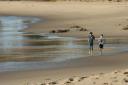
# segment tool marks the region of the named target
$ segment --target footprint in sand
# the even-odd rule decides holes
[[[109,83],[103,83],[103,85],[109,85]]]
[[[128,72],[124,72],[123,74],[128,75]]]
[[[124,74],[127,79],[128,77],[128,72],[124,72],[123,74]]]
[[[120,72],[116,71],[113,73],[116,74]]]
[[[54,82],[51,82],[47,85],[54,85],[58,84],[57,81],[52,81]]]
[[[75,83],[67,81],[67,82],[64,83],[64,85],[75,85]]]
[[[118,80],[114,80],[111,82],[118,82]]]
[[[48,85],[45,83],[41,83],[43,84],[39,84],[42,85]]]
[[[54,85],[59,84],[55,81],[47,83],[45,83],[39,84],[42,85]]]
[[[87,76],[85,77],[80,77],[79,81],[78,79],[79,82],[85,79],[85,78],[89,78]]]
[[[78,81],[78,77],[73,77],[75,78],[70,78],[63,84],[68,85],[75,85],[73,83]]]
[[[74,81],[74,78],[69,78],[69,81],[72,81],[70,82]]]
[[[72,83],[74,80],[74,78],[69,78],[68,81],[65,82],[66,85]]]
[[[104,73],[99,73],[100,75],[104,75]]]
[[[46,78],[48,79],[44,79],[47,80],[52,80],[50,78]]]
[[[98,77],[94,78],[97,80],[100,78]]]
[[[96,84],[96,82],[93,82],[93,84]]]
[[[72,83],[69,81],[68,81],[63,84],[67,84],[65,85]]]
[[[125,78],[123,79],[125,83],[128,83],[128,78]]]
[[[110,79],[117,79],[116,75],[115,77],[110,77]]]

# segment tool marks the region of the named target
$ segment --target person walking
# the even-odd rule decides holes
[[[93,53],[93,46],[95,38],[95,35],[94,37],[93,32],[90,32],[88,37],[89,47],[89,55],[91,55],[92,57]]]
[[[102,55],[103,50],[104,46],[105,38],[104,40],[103,34],[101,34],[98,40],[99,46],[100,55]]]

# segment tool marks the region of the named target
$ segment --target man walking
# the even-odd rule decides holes
[[[90,32],[88,37],[89,47],[89,55],[91,55],[92,57],[93,53],[93,42],[94,44],[95,37],[92,32]]]

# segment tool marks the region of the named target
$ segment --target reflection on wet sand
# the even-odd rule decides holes
[[[37,23],[42,20],[37,18],[29,17],[25,17],[7,16],[3,16],[1,17],[0,18],[0,38],[0,55],[1,53],[0,60],[3,61],[34,61],[38,60],[42,61],[47,60],[51,60],[62,61],[68,59],[84,57],[88,57],[88,43],[87,38],[81,38],[63,37],[59,37],[55,35],[51,34],[47,34],[41,33],[43,34],[27,33],[21,32],[21,30],[26,28],[32,24]],[[127,47],[128,39],[126,38],[106,38],[106,43],[104,51],[104,55],[109,55],[115,53],[126,51],[128,46]],[[98,51],[97,42],[96,40],[95,42],[95,55],[99,55]]]
[[[19,47],[19,46],[7,49],[6,50],[7,53],[3,54],[4,57],[1,56],[0,60],[5,60],[12,61],[10,60],[17,61],[34,61],[39,60],[41,61],[46,60],[52,60],[50,59],[57,60],[63,60],[75,58],[85,57],[89,56],[88,53],[88,46],[86,38],[85,40],[81,39],[82,40],[77,40],[76,38],[72,39],[62,38],[55,40],[57,39],[52,40],[47,38],[43,38],[38,40],[33,39],[21,41],[23,45]],[[106,40],[106,43],[104,51],[104,55],[108,55],[120,52],[127,51],[128,49],[127,50],[128,45],[127,44],[123,44],[124,42],[122,44],[116,43],[111,44],[109,43],[113,43],[108,40]],[[96,43],[95,46],[95,50],[94,48],[95,54],[95,55],[99,55],[98,52],[98,48]],[[1,51],[3,50],[1,49],[0,49]],[[18,43],[20,43],[19,41]],[[126,41],[125,43],[127,43]]]

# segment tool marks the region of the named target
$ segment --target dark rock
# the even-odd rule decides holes
[[[57,33],[55,32],[57,31],[54,30],[50,31],[50,33]]]
[[[57,33],[65,33],[71,31],[68,29],[62,29],[64,30],[60,29],[62,30],[57,30]]]
[[[75,25],[76,26],[72,26],[69,28],[81,28],[81,26]]]

